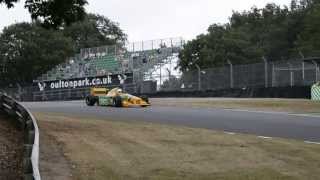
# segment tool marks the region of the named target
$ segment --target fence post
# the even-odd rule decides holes
[[[289,62],[288,62],[290,74],[290,86],[293,87],[294,85],[294,74],[292,68],[292,64]]]
[[[275,87],[275,65],[273,61],[272,64],[272,87]]]
[[[302,75],[303,85],[307,84],[305,82],[305,61],[302,61]]]
[[[142,40],[141,46],[143,52],[144,50],[144,42]]]
[[[166,69],[168,73],[168,78],[169,76],[168,80],[169,84],[168,82],[169,87],[168,88],[169,90],[173,90],[171,79],[171,73],[170,69],[166,68]]]
[[[264,67],[265,65],[264,69],[265,67],[265,88],[269,87],[268,86],[268,63],[267,59],[263,56],[262,58],[264,62]]]
[[[196,63],[195,65],[198,71],[198,91],[201,91],[201,69]]]
[[[305,60],[304,62],[305,57],[303,53],[300,51],[299,50],[299,54],[303,60],[302,61],[302,75],[303,85],[307,84],[305,82]]]
[[[318,81],[318,65],[316,61],[315,63],[314,59],[312,62],[315,66],[315,73],[316,79],[315,79],[317,83]]]
[[[234,88],[234,84],[233,71],[233,65],[230,60],[227,60],[228,65],[229,63],[230,69],[230,88]]]
[[[162,78],[162,62],[160,62],[160,86],[161,88]]]

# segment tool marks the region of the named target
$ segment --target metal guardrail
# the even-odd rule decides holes
[[[8,114],[10,118],[14,120],[16,125],[23,130],[25,139],[24,140],[24,155],[23,170],[24,174],[23,179],[28,180],[41,180],[39,169],[39,131],[37,123],[33,116],[27,108],[10,97],[2,94],[0,94],[0,110],[2,110]]]

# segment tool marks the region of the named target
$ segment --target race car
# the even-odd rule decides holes
[[[99,106],[104,106],[123,107],[127,107],[138,106],[145,107],[150,106],[149,100],[148,97],[144,96],[140,97],[134,96],[130,94],[126,93],[120,88],[115,88],[111,90],[110,90],[106,88],[91,88],[90,91],[90,95],[87,96],[85,100],[87,105],[90,106],[98,105]]]

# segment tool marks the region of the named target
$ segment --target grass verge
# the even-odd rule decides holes
[[[239,109],[251,110],[274,111],[287,112],[298,113],[320,113],[320,102],[303,99],[264,99],[258,98],[256,99],[252,98],[250,99],[246,98],[240,99],[242,98],[152,98],[151,101],[153,105],[158,106],[169,106],[192,107],[203,107],[216,108]]]
[[[183,179],[193,179],[250,180],[285,180],[306,179],[315,180],[320,177],[320,146],[287,139],[260,139],[254,136],[237,134],[231,135],[216,131],[136,122],[120,122],[104,119],[96,119],[84,117],[72,117],[61,114],[43,113],[35,113],[41,130],[55,139],[62,147],[63,155],[72,163],[72,178],[82,180],[100,180],[111,179],[115,180],[130,179],[144,179],[153,180],[172,179],[176,180]]]

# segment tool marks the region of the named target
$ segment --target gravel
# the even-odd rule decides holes
[[[20,179],[22,178],[23,150],[23,133],[15,128],[13,124],[5,119],[5,117],[0,114],[0,180],[15,180]]]

